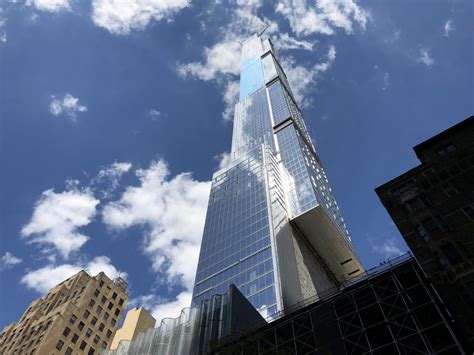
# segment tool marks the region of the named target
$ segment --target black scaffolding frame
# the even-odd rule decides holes
[[[212,352],[216,354],[386,354],[462,354],[464,350],[453,329],[451,317],[415,259],[409,255],[394,262],[388,263],[329,297],[312,303],[247,334],[237,334],[220,340],[214,344]]]

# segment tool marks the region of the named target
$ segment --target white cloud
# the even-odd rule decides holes
[[[162,113],[158,110],[154,109],[150,109],[148,113],[149,117],[150,115],[151,120],[156,121],[162,116]]]
[[[375,242],[373,238],[369,238],[369,243],[373,252],[382,255],[386,258],[395,257],[400,255],[404,253],[400,247],[396,244],[395,239],[391,238],[389,238],[380,243]]]
[[[420,56],[417,61],[422,63],[429,67],[434,63],[434,59],[432,58],[430,53],[427,49],[423,48],[420,51]]]
[[[110,165],[101,169],[98,173],[96,177],[91,181],[91,186],[96,186],[100,184],[106,182],[102,189],[99,191],[101,198],[107,198],[111,197],[112,193],[118,188],[119,184],[120,178],[132,168],[132,164],[129,162],[115,162]]]
[[[219,163],[219,170],[230,167],[230,166],[232,162],[231,153],[227,152],[224,152],[214,157]]]
[[[384,39],[384,42],[389,45],[392,45],[400,40],[401,35],[401,31],[399,30],[395,30],[390,36]]]
[[[276,11],[280,13],[287,18],[293,31],[298,35],[308,35],[316,33],[320,33],[330,35],[334,33],[335,28],[342,28],[349,34],[353,32],[353,23],[357,22],[364,30],[369,17],[368,12],[360,7],[352,0],[315,0],[313,5],[310,4],[314,1],[302,0],[280,0],[276,6]]]
[[[92,0],[92,20],[98,26],[106,29],[111,33],[121,35],[127,35],[133,30],[142,30],[153,21],[159,22],[164,19],[171,20],[174,14],[190,5],[188,0]]]
[[[311,68],[306,68],[296,64],[295,60],[291,57],[285,58],[282,59],[282,64],[296,100],[300,103],[301,107],[309,107],[312,103],[312,99],[307,97],[307,94],[314,85],[320,74],[326,72],[332,65],[336,57],[336,50],[334,46],[330,46],[328,51],[326,60],[317,64]]]
[[[87,112],[87,107],[79,104],[79,99],[74,97],[70,94],[66,93],[62,99],[58,99],[53,94],[52,99],[49,108],[51,113],[56,116],[63,115],[70,118],[70,119],[75,120],[78,112]]]
[[[142,307],[148,310],[151,310],[156,304],[160,302],[164,302],[163,298],[155,293],[150,293],[150,294],[138,296],[129,299],[128,303],[128,307]]]
[[[118,201],[107,204],[102,213],[103,222],[109,226],[118,230],[122,230],[132,226],[145,226],[144,252],[151,257],[154,270],[164,274],[171,285],[179,284],[187,288],[191,288],[194,281],[210,186],[209,182],[195,181],[189,173],[182,173],[170,179],[169,174],[169,169],[164,161],[151,162],[149,169],[137,169],[136,174],[140,181],[140,186],[128,186]]]
[[[158,326],[163,318],[175,318],[179,317],[183,308],[190,307],[191,304],[192,294],[191,292],[182,292],[177,295],[176,299],[171,301],[159,304],[152,308],[151,312],[155,319],[157,319],[157,324]]]
[[[238,80],[233,80],[227,82],[225,87],[223,99],[225,106],[223,114],[224,121],[231,121],[233,118],[234,108],[239,96],[240,86]]]
[[[120,277],[126,281],[128,277],[127,273],[117,270],[111,263],[111,258],[104,256],[100,256],[95,258],[83,266],[87,270],[94,276],[103,271],[108,277],[112,278]]]
[[[83,264],[73,264],[51,265],[32,271],[30,271],[22,277],[21,282],[23,284],[29,288],[33,289],[42,294],[46,293],[48,290],[81,270],[86,269],[94,276],[103,271],[108,277],[112,278],[121,277],[126,279],[128,274],[118,271],[111,263],[110,257],[100,256],[87,263]]]
[[[277,50],[288,50],[295,49],[308,50],[312,50],[314,46],[315,42],[303,40],[297,40],[296,38],[292,37],[287,33],[283,33],[277,36],[276,36],[273,42]]]
[[[183,78],[188,76],[192,76],[205,81],[214,80],[218,80],[224,88],[223,100],[225,105],[223,115],[224,120],[229,121],[233,119],[234,106],[237,100],[239,89],[239,83],[237,79],[240,71],[240,55],[241,45],[238,39],[230,39],[229,41],[225,40],[214,45],[213,47],[204,49],[205,63],[195,62],[178,65],[177,72]]]
[[[388,72],[387,71],[384,75],[383,81],[383,85],[382,90],[387,90],[390,85],[390,76]]]
[[[100,201],[94,198],[91,191],[87,189],[83,190],[73,189],[64,191],[60,193],[56,193],[52,188],[43,192],[41,197],[36,204],[30,222],[22,228],[21,233],[23,237],[29,238],[30,242],[38,243],[46,247],[53,246],[64,258],[68,258],[71,252],[78,250],[89,238],[89,237],[79,232],[78,229],[89,224],[96,214],[96,207]]]
[[[8,269],[22,262],[22,259],[16,257],[9,252],[7,252],[1,257],[0,258],[0,271]]]
[[[143,307],[149,311],[157,321],[155,327],[159,327],[162,319],[167,318],[176,318],[180,316],[181,312],[184,308],[190,307],[192,297],[192,293],[188,291],[180,292],[174,299],[167,300],[153,293],[146,295],[133,298],[128,303],[129,307],[134,307],[139,306]]]
[[[5,11],[0,6],[0,42],[4,42],[3,43],[7,42],[7,36],[6,32],[5,27],[7,20],[7,19],[4,14]]]
[[[454,30],[454,28],[452,24],[452,20],[450,19],[445,23],[444,28],[444,36],[449,37],[450,33]]]
[[[51,265],[29,272],[21,278],[21,283],[25,285],[29,288],[33,289],[40,293],[45,293],[51,288],[83,269],[80,266],[68,264],[62,264],[64,265],[55,266]]]
[[[229,75],[227,74],[238,76],[240,69],[240,55],[239,55],[241,46],[237,39],[232,41],[226,41],[217,43],[213,47],[204,49],[204,55],[206,59],[204,64],[196,62],[180,65],[178,67],[178,72],[181,77],[185,77],[188,75],[194,76],[202,80],[208,81],[216,78],[218,74]]]
[[[28,0],[26,3],[27,6],[33,6],[37,9],[41,11],[52,12],[57,12],[63,10],[69,10],[70,8],[70,1],[68,0]]]
[[[120,178],[123,174],[127,172],[131,169],[132,165],[130,162],[114,162],[109,166],[101,169],[98,174],[97,177],[98,179],[107,178],[112,178],[113,180],[112,182],[115,187],[119,183],[116,179]]]
[[[266,26],[268,26],[266,33],[271,35],[277,31],[278,27],[277,23],[264,18],[257,17],[257,12],[262,3],[260,0],[238,0],[236,9],[232,12],[232,16],[227,26],[222,29],[222,40],[209,47],[205,47],[203,52],[204,60],[201,62],[193,62],[185,64],[178,64],[177,69],[178,74],[183,78],[190,76],[206,81],[215,80],[223,89],[223,100],[225,105],[223,115],[224,120],[231,120],[233,115],[234,106],[239,89],[238,78],[240,70],[240,59],[241,43],[245,41],[249,36],[261,30]],[[309,42],[304,41],[298,42],[300,46],[307,46]],[[293,46],[298,45],[293,42]]]
[[[32,13],[30,17],[30,21],[33,23],[39,22],[38,21],[40,16],[36,13]]]
[[[391,83],[390,80],[390,74],[387,72],[384,73],[379,67],[377,64],[375,66],[374,64],[375,80],[379,81],[381,79],[383,83],[382,84],[382,90],[385,91],[389,88]],[[383,78],[381,75],[382,75],[382,74],[383,73]]]

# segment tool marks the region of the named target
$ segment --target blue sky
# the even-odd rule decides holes
[[[204,2],[188,0],[127,1],[97,0],[0,0],[0,155],[2,170],[0,209],[0,328],[19,319],[27,305],[53,285],[84,267],[95,273],[103,269],[111,276],[121,275],[129,281],[132,303],[146,305],[157,317],[172,316],[189,304],[212,172],[227,160],[231,142],[233,106],[238,87],[240,42],[266,24],[294,90],[363,264],[369,268],[408,249],[372,189],[418,164],[411,147],[473,114],[473,1],[404,1],[248,0]]]

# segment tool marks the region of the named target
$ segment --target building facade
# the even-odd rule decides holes
[[[252,354],[412,354],[464,354],[465,350],[451,326],[451,320],[437,293],[416,261],[409,253],[368,271],[364,277],[340,290],[317,301],[308,300],[306,305],[270,323],[252,331],[219,339],[211,349],[211,354],[241,355]]]
[[[132,341],[141,333],[154,328],[156,323],[156,319],[147,311],[142,307],[136,307],[129,310],[126,315],[124,322],[121,328],[117,330],[113,339],[112,343],[110,347],[111,350],[117,349],[122,341],[128,342]]]
[[[457,325],[474,350],[474,169],[474,115],[458,124],[414,147],[415,152],[421,164],[376,189],[378,195],[408,245],[448,306],[456,321]]]
[[[192,302],[195,307],[213,295],[225,293],[230,284],[235,284],[240,290],[263,315],[270,316],[306,298],[315,296],[327,289],[335,287],[347,280],[358,276],[364,271],[352,247],[350,237],[320,160],[306,128],[303,118],[271,42],[255,35],[243,44],[242,50],[239,101],[236,105],[232,140],[231,161],[228,167],[216,172],[213,177]]]
[[[98,354],[110,345],[128,300],[127,289],[127,284],[120,278],[112,280],[102,272],[93,277],[83,270],[54,287],[43,297],[32,302],[18,323],[14,323],[6,327],[0,335],[0,354],[69,354]]]

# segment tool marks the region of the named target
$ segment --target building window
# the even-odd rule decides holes
[[[454,196],[454,195],[458,194],[458,192],[451,184],[447,184],[443,186],[442,185],[442,189],[447,196],[450,197]]]
[[[99,294],[100,292],[97,288],[94,292],[94,296],[97,297]]]
[[[417,228],[418,234],[426,241],[428,241],[430,238],[424,227],[422,225],[418,225]]]
[[[89,303],[89,307],[91,307],[92,308],[95,304],[95,302],[92,298]]]
[[[70,347],[68,347],[65,353],[65,355],[71,355],[73,351],[74,350]]]
[[[101,301],[101,302],[103,305],[106,301],[106,297],[104,296],[102,296]]]
[[[102,312],[103,308],[100,306],[98,306],[96,310],[96,312],[98,315]]]
[[[102,288],[104,284],[104,282],[102,279],[99,284],[99,287]]]
[[[77,343],[77,342],[79,338],[80,337],[76,334],[74,334],[71,341],[73,342],[71,343],[75,343],[73,344]]]
[[[106,337],[109,338],[110,338],[111,334],[112,334],[111,330],[107,330]]]
[[[114,326],[115,326],[116,322],[116,320],[114,319],[111,320],[111,325]]]
[[[95,352],[95,350],[92,346],[89,350],[88,355],[93,355]]]
[[[103,341],[102,343],[102,347],[103,349],[107,348],[108,345],[107,342]]]
[[[92,334],[92,329],[88,328],[85,335],[87,336],[85,337],[90,337]]]
[[[406,202],[406,204],[408,208],[411,212],[415,212],[420,210],[424,208],[425,206],[425,205],[420,198],[415,198]]]
[[[411,180],[401,184],[394,188],[389,191],[389,193],[393,196],[398,197],[400,198],[410,194],[417,191],[417,187],[414,180]]]
[[[78,328],[81,332],[82,330],[83,329],[85,324],[81,321],[78,326]]]
[[[421,175],[427,178],[432,178],[436,173],[434,169],[433,168],[429,168],[421,172]]]
[[[63,334],[66,338],[67,337],[71,330],[69,327],[65,327],[64,332],[63,330]]]
[[[456,265],[462,262],[463,260],[461,256],[457,250],[451,243],[447,243],[440,247],[444,255],[447,259],[451,265]]]
[[[113,292],[112,299],[114,299],[114,301],[117,297],[117,293],[115,292]]]
[[[474,221],[474,206],[472,205],[468,205],[462,209],[465,214],[472,220]]]
[[[98,319],[95,317],[94,316],[91,322],[93,326],[94,325],[97,323]]]
[[[96,335],[93,340],[94,343],[97,344],[98,344],[98,343],[100,339],[101,338],[97,335]]]
[[[456,146],[452,143],[449,143],[437,149],[437,154],[441,157],[447,156],[449,154],[455,151],[456,150]]]
[[[114,305],[112,302],[109,302],[108,307],[109,310],[113,310],[112,309]]]
[[[105,326],[102,322],[99,326],[98,330],[100,331],[104,331],[103,330]]]
[[[114,314],[116,315],[114,316],[118,316],[120,313],[120,309],[118,308],[116,309]]]
[[[90,313],[88,310],[85,310],[84,313],[83,318],[86,319],[89,317]]]
[[[80,345],[80,350],[84,350],[86,347],[87,343],[84,341],[82,341]]]
[[[105,312],[104,315],[103,319],[104,317],[104,320],[107,320],[109,317],[109,313]]]
[[[70,316],[69,322],[72,324],[74,324],[77,319],[77,318],[74,314]]]
[[[61,340],[58,340],[57,344],[56,345],[56,349],[61,350],[64,344],[65,343]]]
[[[119,306],[122,306],[124,302],[124,301],[121,297],[119,301]]]
[[[447,230],[447,226],[443,219],[439,216],[435,216],[435,217],[428,218],[422,221],[420,226],[417,227],[418,232],[423,239],[428,240],[430,236],[432,236],[440,233],[446,230]]]

